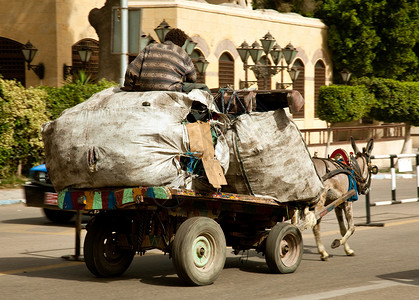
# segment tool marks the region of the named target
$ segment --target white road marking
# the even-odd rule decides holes
[[[311,294],[304,295],[288,298],[280,298],[280,300],[310,300],[314,299],[318,300],[323,299],[328,299],[334,297],[343,296],[356,293],[374,290],[382,289],[391,287],[399,285],[403,285],[403,283],[381,280],[383,281],[372,281],[370,285],[340,289],[326,292]]]

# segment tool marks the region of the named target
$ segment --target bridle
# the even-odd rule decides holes
[[[322,180],[324,181],[339,174],[345,174],[352,177],[356,182],[358,194],[368,194],[371,183],[372,174],[378,174],[378,169],[376,165],[372,165],[370,155],[363,148],[363,152],[358,152],[355,157],[352,152],[348,159],[348,164],[341,162],[341,161],[329,158],[324,158],[314,157],[320,160],[325,164],[326,174],[322,176]],[[330,170],[326,162],[327,161],[334,165],[336,169]],[[361,158],[363,162],[362,169],[360,165],[356,159]]]
[[[368,194],[371,183],[371,178],[372,178],[371,174],[377,174],[378,170],[377,166],[373,165],[372,164],[370,155],[363,148],[363,152],[358,152],[355,157],[352,154],[350,157],[350,167],[353,171],[354,178],[358,186],[358,194]],[[361,158],[364,163],[361,171],[361,168],[356,158]],[[366,177],[364,177],[364,173],[366,173]]]

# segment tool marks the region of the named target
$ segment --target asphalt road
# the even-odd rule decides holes
[[[74,254],[75,233],[72,223],[61,225],[52,224],[43,216],[40,209],[26,207],[21,203],[0,206],[0,299],[7,299],[185,299],[189,298],[210,299],[419,299],[419,202],[396,205],[371,207],[371,222],[383,222],[385,227],[357,226],[355,234],[350,238],[350,244],[357,254],[352,257],[345,256],[342,248],[331,249],[329,245],[339,235],[336,221],[333,213],[326,215],[322,223],[323,238],[328,252],[332,255],[327,262],[321,261],[311,232],[303,231],[304,247],[303,260],[295,273],[283,275],[270,274],[263,257],[252,250],[238,256],[232,255],[229,248],[225,267],[221,275],[213,285],[201,287],[188,287],[177,277],[171,260],[159,251],[150,251],[144,256],[136,256],[130,268],[119,278],[105,279],[95,278],[82,262],[63,260],[61,256]],[[391,193],[390,180],[374,180],[371,195],[372,201],[390,200]],[[398,180],[397,199],[416,197],[416,180]],[[355,222],[359,224],[366,223],[364,197],[355,203]]]

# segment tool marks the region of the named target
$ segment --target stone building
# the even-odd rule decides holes
[[[172,27],[180,28],[188,34],[197,45],[191,55],[194,61],[201,56],[209,62],[206,72],[199,76],[199,81],[205,83],[211,88],[218,88],[228,85],[236,89],[241,88],[241,84],[245,79],[244,65],[237,50],[245,40],[250,46],[270,33],[280,47],[284,48],[290,43],[298,51],[289,66],[297,68],[300,72],[292,87],[300,92],[305,98],[304,110],[294,115],[293,118],[303,133],[307,143],[313,151],[324,147],[326,134],[326,123],[317,118],[315,112],[317,95],[321,85],[330,85],[332,78],[331,56],[327,48],[327,27],[318,19],[308,18],[292,13],[281,13],[271,10],[252,10],[251,0],[128,0],[130,23],[129,29],[130,35],[128,60],[135,58],[141,48],[141,35],[145,36],[150,35],[154,40],[159,41],[154,29],[164,21]],[[119,82],[121,78],[120,64],[120,0],[16,0],[12,1],[0,0],[0,54],[0,73],[5,78],[15,78],[27,87],[41,85],[62,86],[70,73],[77,74],[78,70],[86,69],[89,74],[98,79],[103,78]],[[286,70],[268,78],[256,78],[254,72],[248,69],[248,80],[252,83],[251,88],[266,89],[282,88],[281,84],[292,82]],[[382,153],[396,152],[402,145],[403,133],[381,142]],[[38,50],[31,64],[32,68],[28,68],[21,50],[28,41]],[[78,51],[86,47],[92,52],[90,59],[86,64],[82,62]],[[364,136],[367,131],[357,127],[354,131],[345,133],[345,140],[352,134],[360,133]],[[271,56],[262,56],[260,64],[274,65]],[[44,76],[39,76],[33,71],[41,63],[44,67]],[[389,128],[386,132],[397,132]],[[249,57],[248,64],[254,64]],[[348,143],[345,147],[350,151]],[[372,132],[377,129],[367,129]]]
[[[327,28],[320,20],[301,16],[297,14],[284,14],[269,10],[252,10],[250,1],[217,1],[159,0],[155,1],[129,0],[128,4],[130,12],[134,10],[132,23],[138,22],[134,32],[149,34],[156,40],[155,28],[164,20],[171,26],[184,30],[197,44],[192,56],[196,58],[202,55],[209,63],[207,70],[199,79],[211,88],[221,87],[228,84],[236,89],[245,78],[245,73],[243,63],[236,49],[245,41],[250,45],[264,37],[269,32],[282,49],[290,43],[299,51],[290,66],[299,67],[300,73],[293,87],[301,92],[306,100],[305,111],[294,117],[304,127],[323,127],[324,123],[315,118],[314,111],[315,99],[319,86],[331,83],[331,59],[326,47]],[[0,11],[0,73],[6,78],[16,78],[27,86],[47,85],[54,86],[62,85],[72,66],[74,74],[79,69],[87,68],[90,73],[110,80],[119,81],[120,56],[112,43],[118,38],[111,36],[118,19],[120,0],[76,0],[12,1],[0,0],[0,5],[7,8]],[[33,70],[29,70],[20,49],[29,41],[38,50],[31,65],[43,64],[45,69],[44,77],[40,79]],[[259,88],[277,88],[281,82],[291,83],[288,72],[284,71],[281,77],[281,71],[266,83],[259,79]],[[77,52],[84,45],[93,50],[91,58],[87,64],[83,65]],[[252,71],[248,70],[249,81],[257,81]],[[137,55],[139,46],[129,53],[131,59]],[[264,63],[272,64],[271,60],[264,59]],[[248,64],[254,64],[250,58]],[[250,86],[257,88],[257,84]]]

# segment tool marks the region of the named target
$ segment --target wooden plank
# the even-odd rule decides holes
[[[350,190],[341,197],[337,199],[333,202],[328,205],[318,213],[315,214],[316,218],[316,220],[318,220],[338,206],[345,201],[356,194],[355,190]]]

